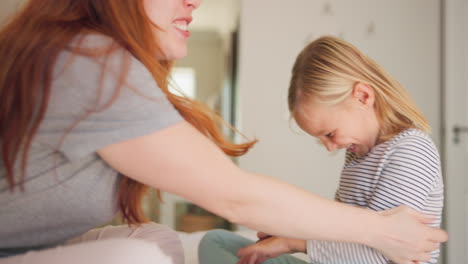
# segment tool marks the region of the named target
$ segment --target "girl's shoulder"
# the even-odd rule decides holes
[[[397,135],[387,141],[387,145],[388,149],[400,148],[404,147],[408,148],[409,147],[420,148],[434,151],[437,151],[437,148],[435,144],[429,134],[419,129],[414,128],[410,128],[401,132]]]
[[[367,159],[375,161],[376,160],[387,160],[392,157],[398,156],[417,157],[434,161],[435,163],[439,163],[439,153],[435,144],[428,133],[418,129],[411,128],[403,131],[388,140],[381,143],[372,148],[370,152],[365,155],[367,156],[361,157],[357,156],[356,154],[349,151],[346,152],[345,161],[345,166],[355,161],[365,160]]]
[[[428,133],[418,129],[411,128],[403,131],[388,141],[386,147],[388,159],[393,160],[397,159],[401,162],[405,161],[410,162],[414,161],[421,164],[426,164],[440,169],[440,156],[437,147]]]

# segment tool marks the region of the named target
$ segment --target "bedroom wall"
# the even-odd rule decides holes
[[[282,0],[241,0],[239,78],[238,93],[239,129],[250,137],[260,139],[259,143],[250,153],[239,159],[239,165],[244,169],[273,176],[329,198],[333,198],[343,161],[343,152],[330,154],[312,138],[304,134],[294,125],[290,125],[286,100],[291,68],[298,53],[307,43],[323,34],[331,34],[340,36],[354,44],[373,58],[405,85],[434,128],[433,137],[439,146],[440,107],[439,100],[440,74],[440,57],[439,0],[395,0],[391,1],[377,0],[356,0],[352,1],[334,0],[291,0],[286,2]]]

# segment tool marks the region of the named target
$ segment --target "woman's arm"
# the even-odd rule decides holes
[[[427,254],[422,252],[432,250],[435,243],[446,241],[446,232],[428,227],[419,222],[428,220],[405,208],[398,212],[385,216],[331,201],[270,177],[245,172],[237,167],[223,154],[221,150],[187,122],[183,121],[178,124],[149,135],[107,146],[97,152],[112,167],[131,178],[154,187],[183,197],[233,222],[275,235],[307,239],[336,240],[361,243],[377,248],[401,264],[404,260],[425,258]]]

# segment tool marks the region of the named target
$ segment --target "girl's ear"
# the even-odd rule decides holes
[[[375,94],[373,88],[369,85],[361,82],[357,82],[354,86],[353,88],[352,97],[362,104],[364,105],[371,106],[373,107],[375,102]]]

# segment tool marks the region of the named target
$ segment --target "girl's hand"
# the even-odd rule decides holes
[[[260,232],[256,235],[261,239],[256,243],[240,249],[237,254],[240,259],[238,264],[259,264],[269,259],[277,257],[284,254],[289,254],[301,251],[305,252],[306,243],[305,240],[293,239],[286,238],[273,236]]]
[[[405,206],[400,206],[380,212],[385,218],[385,226],[380,228],[381,232],[380,237],[376,237],[374,241],[369,241],[369,246],[373,247],[379,250],[385,255],[396,263],[405,264],[412,264],[421,261],[429,261],[431,258],[431,252],[439,247],[440,243],[447,241],[448,237],[447,233],[442,230],[427,226],[434,220],[431,218],[423,215]]]
[[[266,233],[259,231],[261,232],[257,232],[257,237],[260,239],[258,240],[262,240],[273,236],[271,235]]]

